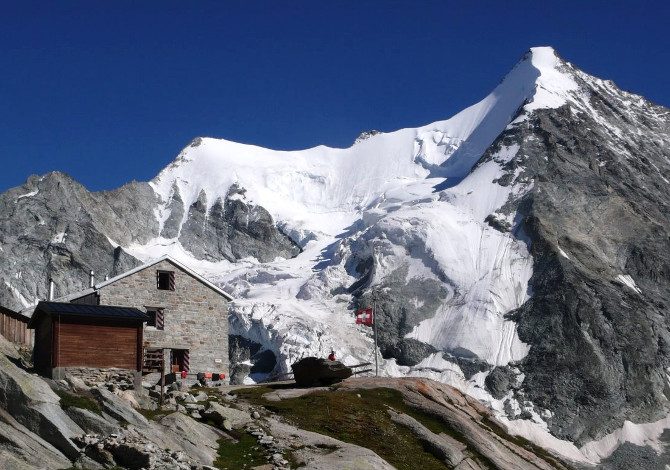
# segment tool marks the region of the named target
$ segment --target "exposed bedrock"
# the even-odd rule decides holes
[[[298,254],[300,249],[291,239],[280,231],[267,210],[244,201],[244,190],[233,186],[224,202],[219,198],[208,211],[205,193],[189,208],[185,219],[182,199],[176,186],[166,209],[169,213],[160,231],[155,211],[159,201],[149,183],[130,183],[114,191],[92,192],[62,173],[54,172],[41,177],[33,176],[23,185],[0,195],[0,305],[19,310],[28,303],[47,298],[49,276],[56,282],[56,297],[88,287],[90,269],[95,271],[98,280],[115,276],[142,263],[120,247],[146,243],[160,235],[165,238],[177,238],[196,258],[217,261],[224,259],[234,261],[251,256],[264,262],[280,257],[289,258]]]
[[[47,298],[47,278],[52,277],[56,283],[56,296],[88,287],[88,272],[94,269],[99,279],[107,275],[112,276],[138,265],[139,261],[115,245],[146,241],[157,234],[157,223],[149,207],[154,200],[153,190],[145,183],[132,183],[110,192],[91,193],[65,174],[54,172],[41,177],[31,177],[23,186],[11,189],[0,196],[0,304],[18,310],[27,302]]]
[[[555,110],[538,111],[506,137],[520,143],[519,160],[523,162],[522,177],[534,179],[534,187],[519,206],[525,231],[530,237],[535,270],[531,279],[532,298],[510,316],[518,322],[519,338],[532,346],[522,364],[525,394],[537,407],[551,410],[550,429],[558,437],[575,441],[578,445],[619,428],[625,420],[648,423],[662,417],[668,410],[668,386],[666,369],[670,364],[670,336],[668,310],[670,301],[670,193],[667,179],[670,175],[669,113],[661,108],[624,105],[604,92],[592,95],[590,103],[609,124],[605,127],[584,114],[565,106]]]
[[[433,317],[448,292],[442,283],[433,279],[419,278],[413,278],[407,279],[408,267],[404,265],[386,275],[381,283],[374,286],[368,290],[360,290],[356,294],[358,307],[366,307],[374,305],[378,330],[378,344],[383,358],[396,358],[399,365],[412,366],[437,350],[433,346],[405,336],[412,331],[413,327],[425,319]],[[369,262],[364,265],[369,266]]]
[[[279,231],[270,214],[262,207],[247,202],[244,197],[245,190],[232,185],[225,200],[217,199],[208,210],[207,194],[202,190],[197,200],[189,208],[187,218],[180,231],[179,239],[183,245],[188,247],[195,257],[212,261],[224,259],[232,261],[251,256],[262,262],[273,261],[276,257],[291,258],[300,253],[300,248],[287,236]]]

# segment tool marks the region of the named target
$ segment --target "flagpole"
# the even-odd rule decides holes
[[[376,307],[375,298],[373,293],[372,314],[373,325],[374,335],[374,344],[375,366],[375,376],[378,377],[378,356],[377,333],[377,328]]]
[[[372,314],[374,341],[375,370],[375,376],[378,377],[379,370],[378,365],[378,351],[377,324],[377,320],[376,301],[375,303],[376,297],[373,285],[371,295],[372,293]],[[377,246],[373,243],[373,267],[374,271],[373,275],[376,275],[377,267]]]

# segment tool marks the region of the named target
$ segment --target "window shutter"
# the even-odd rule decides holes
[[[185,350],[183,354],[183,366],[184,370],[188,372],[190,371],[189,358],[189,350]]]
[[[169,290],[174,291],[175,291],[175,273],[173,272],[169,272]]]
[[[155,325],[156,329],[161,330],[165,329],[164,328],[164,313],[163,309],[157,309],[155,312]]]

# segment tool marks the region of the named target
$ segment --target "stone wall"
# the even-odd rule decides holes
[[[162,262],[121,279],[100,289],[100,303],[104,305],[118,305],[134,307],[144,310],[148,308],[162,308],[164,313],[164,330],[146,326],[144,330],[144,343],[147,347],[154,348],[185,349],[189,350],[190,372],[222,372],[229,376],[228,351],[228,301],[221,295],[186,272],[168,261]],[[175,291],[157,289],[156,275],[158,271],[173,271],[175,275]]]
[[[72,377],[82,380],[87,387],[96,387],[103,386],[107,388],[117,388],[123,390],[137,388],[137,372],[130,370],[114,368],[101,368],[70,367],[66,368],[58,368],[58,378],[65,378]]]

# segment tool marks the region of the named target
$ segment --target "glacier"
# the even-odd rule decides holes
[[[491,183],[503,175],[502,165],[515,157],[517,148],[504,148],[490,161],[472,169],[499,134],[517,117],[536,109],[560,107],[576,87],[569,75],[559,70],[560,61],[551,47],[533,48],[485,99],[448,119],[417,128],[373,135],[344,150],[322,146],[300,151],[278,151],[211,138],[199,138],[181,152],[174,162],[149,183],[161,201],[155,211],[159,224],[163,227],[176,192],[183,203],[182,226],[188,216],[188,208],[205,195],[209,210],[216,199],[225,199],[232,185],[245,189],[245,202],[265,208],[283,230],[303,249],[297,257],[262,263],[250,258],[236,263],[198,261],[180,244],[179,237],[157,238],[146,244],[126,247],[128,252],[143,261],[166,252],[196,267],[230,290],[237,299],[231,310],[238,334],[258,341],[277,354],[284,369],[301,355],[324,355],[332,348],[348,362],[371,359],[369,331],[354,325],[347,294],[330,295],[335,287],[352,285],[357,280],[345,263],[352,250],[380,249],[379,279],[402,264],[409,265],[408,277],[432,278],[443,284],[449,295],[434,316],[415,326],[407,336],[442,350],[466,350],[491,365],[504,365],[523,358],[528,348],[518,338],[513,321],[505,320],[504,314],[519,307],[529,297],[528,280],[532,273],[532,262],[523,233],[498,231],[484,221],[513,197],[520,197],[533,183],[504,186]],[[395,365],[388,364],[387,373],[396,372]]]

